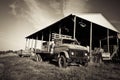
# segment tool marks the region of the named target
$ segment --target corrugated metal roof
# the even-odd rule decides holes
[[[80,14],[73,14],[76,15],[81,18],[87,20],[91,22],[99,25],[112,30],[118,32],[119,32],[106,18],[100,13],[84,13]]]
[[[93,23],[101,26],[102,27],[109,29],[118,33],[120,33],[106,18],[101,14],[99,13],[83,13],[81,14],[76,14],[72,15],[72,14],[67,16],[52,24],[48,26],[43,28],[43,29],[37,31],[26,37],[27,38],[33,37],[34,36],[40,34],[42,35],[42,32],[46,32],[44,31],[47,30],[48,30],[48,31],[46,31],[47,33],[49,30],[49,27],[50,28],[55,31],[55,28],[59,28],[59,27],[55,25],[60,25],[61,24],[67,20],[68,21],[73,19],[75,15],[76,17],[77,15],[78,19],[84,19],[85,20]],[[68,23],[69,25],[71,24],[69,23]]]

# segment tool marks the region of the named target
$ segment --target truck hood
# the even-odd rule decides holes
[[[88,48],[80,45],[67,44],[65,44],[61,45],[67,47],[70,49],[74,49],[83,50],[87,50],[88,52]]]

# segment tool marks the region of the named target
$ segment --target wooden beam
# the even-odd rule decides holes
[[[74,26],[73,37],[75,40],[76,28],[76,16],[74,16]]]
[[[108,52],[110,52],[109,47],[109,29],[107,29],[107,47],[108,45],[107,49],[108,47]]]
[[[42,31],[42,37],[41,39],[43,42],[44,38],[43,33]]]
[[[35,46],[34,44],[35,53],[36,51],[37,44],[38,36],[37,34],[35,41]]]
[[[117,37],[117,46],[119,49],[119,39]]]
[[[25,47],[25,51],[27,49],[28,45],[27,46],[28,42],[28,39],[26,37]]]
[[[33,39],[31,39],[31,51],[33,48]]]
[[[49,31],[49,45],[50,43],[51,35],[51,31]],[[50,49],[50,44],[48,47],[48,53]]]
[[[61,27],[59,27],[59,36],[61,39]]]
[[[100,39],[99,42],[100,46],[98,47],[102,48],[102,44]]]
[[[28,48],[30,48],[30,39],[28,39]]]
[[[92,21],[90,24],[90,51],[89,49],[90,53],[90,58],[92,58],[92,30],[93,26],[92,25]],[[93,61],[91,60],[90,60],[91,62]]]
[[[49,33],[49,43],[51,39],[51,30]]]

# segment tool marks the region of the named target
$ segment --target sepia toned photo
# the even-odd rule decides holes
[[[119,49],[120,43],[120,13],[119,6],[120,0],[0,0],[0,80],[120,80],[120,53]]]

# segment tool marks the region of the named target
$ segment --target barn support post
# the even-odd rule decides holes
[[[61,27],[59,27],[59,36],[61,39]]]
[[[25,51],[27,49],[28,45],[27,46],[28,42],[28,39],[26,37],[25,47]]]
[[[76,16],[74,16],[74,27],[73,31],[74,29],[73,33],[73,37],[75,40],[76,28]]]
[[[36,36],[34,48],[36,53],[37,44],[38,36]]]
[[[117,36],[117,47],[119,51],[119,38]],[[118,57],[118,53],[117,51],[117,55]]]
[[[30,48],[30,39],[28,39],[28,48]]]
[[[29,39],[28,44],[28,49],[32,48],[31,47],[31,39]]]
[[[51,31],[49,31],[49,41],[48,52],[50,51],[50,43],[51,35]]]
[[[33,37],[31,40],[31,52],[33,49]]]
[[[92,32],[93,26],[91,21],[90,26],[90,51],[89,49],[90,53],[90,61],[92,64]]]
[[[42,31],[42,35],[41,40],[43,41],[44,38],[43,33]]]
[[[119,39],[117,37],[117,46],[119,49]]]
[[[119,46],[119,38],[117,38],[117,45],[118,51],[120,49]]]
[[[100,39],[99,42],[100,46],[98,47],[102,48],[102,44]]]
[[[109,29],[107,29],[107,44],[108,48],[107,46],[108,50],[108,54],[110,52],[109,47]]]

